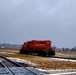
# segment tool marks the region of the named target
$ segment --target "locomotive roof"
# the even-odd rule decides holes
[[[29,41],[26,42],[33,42],[37,41],[42,42],[51,42],[51,40],[33,40]]]

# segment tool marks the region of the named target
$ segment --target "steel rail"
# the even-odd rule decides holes
[[[0,60],[0,63],[1,67],[5,67],[2,63]]]
[[[11,75],[15,75],[8,67],[1,62],[1,63]]]
[[[22,67],[22,68],[27,70],[35,75],[40,75],[36,73],[27,68],[20,64],[12,61],[5,57],[0,55],[0,57],[16,65],[20,67]],[[10,70],[10,73],[11,71],[13,75],[16,75],[8,68],[10,67],[7,67],[3,64],[6,68]]]
[[[38,75],[38,74],[28,69],[22,65],[17,63],[19,65],[25,69],[36,75]]]

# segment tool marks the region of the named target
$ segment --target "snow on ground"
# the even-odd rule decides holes
[[[57,58],[50,58],[53,60],[65,61],[76,62],[76,60],[67,59]]]
[[[76,72],[66,72],[64,73],[60,73],[48,74],[44,74],[47,75],[76,75]]]
[[[52,69],[47,70],[36,68],[41,71],[50,73],[51,72],[58,71],[56,72],[63,71],[63,72],[66,71],[67,72],[68,71],[72,72],[70,71],[76,71],[76,70],[72,69],[54,69],[56,70]]]
[[[33,63],[30,61],[25,60],[18,58],[6,57],[9,59],[15,62],[19,62],[28,64],[29,65],[33,65],[34,66],[38,64]]]
[[[44,75],[69,75],[73,74],[76,75],[76,72],[75,71],[71,71],[71,68],[69,71],[68,69],[64,70],[57,69],[55,70],[51,69],[49,70],[37,69],[47,74]]]

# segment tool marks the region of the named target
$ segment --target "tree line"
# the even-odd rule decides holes
[[[0,48],[7,48],[16,49],[20,49],[21,47],[21,45],[14,44],[10,44],[2,43],[4,44],[0,44]]]
[[[21,45],[14,44],[10,44],[2,43],[4,44],[0,44],[0,48],[7,48],[16,49],[20,49],[21,47]],[[76,46],[74,46],[74,47],[70,49],[71,48],[58,48],[55,46],[53,46],[52,49],[56,51],[65,51],[76,52]]]
[[[58,51],[65,52],[63,51],[67,52],[65,51],[70,52],[76,52],[76,46],[75,46],[72,48],[58,48],[55,46],[53,46],[52,49],[56,51]]]

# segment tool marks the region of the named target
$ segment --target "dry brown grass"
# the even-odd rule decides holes
[[[12,52],[19,53],[19,49],[6,49],[0,48],[0,53],[1,51],[4,52]]]

